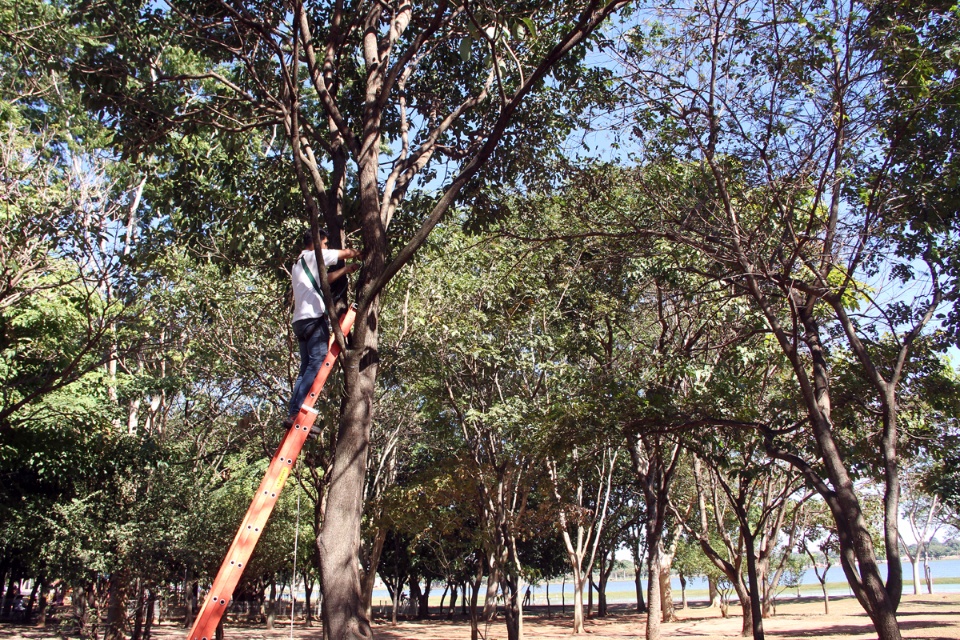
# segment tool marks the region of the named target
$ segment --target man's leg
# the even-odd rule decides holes
[[[293,417],[297,414],[309,387],[309,382],[305,389],[304,384],[305,374],[309,363],[308,340],[298,338],[299,355],[300,361],[298,375],[294,383],[291,398],[288,405],[288,416],[291,416],[284,422],[288,428],[293,422]]]
[[[294,416],[298,413],[317,375],[328,350],[329,332],[326,322],[322,322],[305,341],[299,341],[301,346],[301,367],[289,408],[289,415]]]

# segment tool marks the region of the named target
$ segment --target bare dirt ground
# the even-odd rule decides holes
[[[782,601],[775,615],[764,620],[765,636],[770,639],[865,640],[876,638],[869,620],[853,597],[832,599],[830,615],[823,615],[823,602],[815,598]],[[960,594],[904,596],[898,615],[903,638],[913,640],[960,640]],[[708,640],[740,637],[741,618],[737,616],[724,619],[717,610],[695,605],[688,609],[678,611],[679,622],[663,624],[662,637],[688,640]],[[384,640],[470,640],[469,622],[461,620],[402,621],[395,626],[383,620],[377,620],[374,627],[375,637]],[[611,616],[586,620],[587,637],[591,640],[615,640],[644,637],[646,616],[630,612],[626,606],[615,605]],[[536,608],[524,618],[524,636],[529,639],[557,639],[571,637],[571,617],[555,614],[549,618]],[[225,640],[281,640],[292,637],[288,622],[268,631],[262,627],[226,625]],[[42,629],[8,624],[0,625],[0,640],[35,640],[62,637],[55,628]],[[183,640],[187,633],[180,625],[164,624],[154,628],[153,640]],[[298,623],[292,632],[295,640],[320,640],[320,627],[307,628]],[[505,640],[507,634],[501,618],[484,630],[485,640]]]

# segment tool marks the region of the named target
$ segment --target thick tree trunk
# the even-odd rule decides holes
[[[422,601],[422,593],[418,577],[412,574],[409,579],[410,587],[410,592],[409,601],[414,610],[414,617],[420,620],[420,609]]]
[[[660,640],[661,635],[661,618],[662,614],[659,572],[659,554],[657,550],[658,544],[652,542],[649,546],[648,573],[648,593],[646,633],[646,640]]]
[[[126,570],[114,571],[110,579],[108,591],[109,595],[109,601],[106,621],[105,640],[125,640],[125,635],[127,624],[126,610],[129,584]]]
[[[493,558],[490,558],[488,562],[489,573],[488,577],[483,610],[483,620],[487,623],[492,622],[496,614],[497,606],[497,586],[499,582],[498,575],[498,571]]]
[[[743,584],[742,579],[738,579],[734,586],[742,612],[742,621],[741,636],[748,637],[752,635],[753,625],[753,619],[751,603],[747,587]]]
[[[266,611],[266,629],[270,630],[274,629],[275,622],[277,615],[277,591],[275,579],[271,578],[270,583],[269,596]]]
[[[318,542],[323,599],[322,610],[324,628],[329,631],[331,640],[369,639],[373,637],[365,610],[357,560],[359,553],[363,489],[369,449],[369,438],[373,415],[373,404],[377,367],[377,314],[374,306],[366,315],[357,319],[357,327],[361,335],[358,343],[365,345],[362,354],[350,349],[342,358],[346,397],[342,414],[326,507],[326,516]]]
[[[880,574],[871,537],[853,484],[834,436],[831,418],[829,368],[819,337],[820,329],[818,321],[806,307],[800,307],[800,318],[805,330],[803,339],[810,350],[814,381],[813,396],[805,398],[809,412],[811,425],[832,489],[819,484],[818,490],[830,507],[836,523],[841,552],[841,563],[851,588],[872,621],[881,640],[900,640],[901,636],[895,615],[899,593],[891,597]],[[888,484],[897,471],[895,456],[895,438],[891,439],[890,427],[895,428],[895,420],[885,411],[882,449],[885,457],[885,476]],[[899,502],[899,481],[894,488],[887,485],[885,495],[885,545],[890,549],[890,531],[896,532],[896,514],[889,514],[890,506]],[[888,567],[889,586],[901,589],[902,575],[899,565],[899,545],[894,544]]]
[[[522,625],[522,611],[519,591],[520,591],[518,578],[511,572],[506,572],[506,577],[501,583],[504,599],[504,617],[508,640],[523,640]]]
[[[429,617],[429,596],[432,584],[430,578],[424,578],[424,587],[417,599],[417,619],[424,620]]]
[[[586,582],[585,577],[581,574],[578,568],[573,575],[574,586],[573,619],[573,634],[585,633],[584,622],[583,589]]]
[[[671,564],[672,554],[661,554],[660,559],[659,577],[662,619],[663,622],[675,622],[677,618],[676,612],[673,601],[671,578]]]
[[[720,604],[720,595],[717,582],[717,578],[711,575],[712,576],[708,576],[708,596],[710,601],[709,606],[711,608],[719,608]]]

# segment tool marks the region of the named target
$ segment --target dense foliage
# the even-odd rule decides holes
[[[899,638],[895,614],[902,587],[900,552],[917,568],[929,559],[955,553],[960,513],[959,381],[950,361],[958,336],[957,7],[942,3],[583,3],[433,3],[413,15],[394,7],[355,15],[342,34],[327,22],[343,5],[293,3],[287,12],[255,3],[88,3],[0,0],[0,618],[15,618],[15,595],[24,587],[27,614],[90,638],[148,637],[157,616],[190,623],[280,438],[286,397],[297,368],[287,272],[304,227],[327,224],[336,238],[364,249],[368,262],[350,290],[366,320],[320,405],[320,435],[309,442],[234,597],[232,615],[272,625],[283,590],[306,592],[306,625],[316,604],[328,511],[357,399],[357,372],[372,372],[362,468],[359,577],[367,621],[377,573],[405,614],[428,618],[438,590],[470,618],[475,639],[496,613],[499,592],[511,639],[520,637],[527,586],[567,575],[576,587],[573,630],[583,631],[584,592],[595,581],[605,615],[605,583],[623,555],[636,561],[639,608],[649,607],[648,639],[675,615],[670,573],[706,577],[724,615],[736,596],[747,634],[758,638],[777,595],[811,563],[840,564],[883,640]],[[363,37],[380,27],[389,46],[378,53]]]

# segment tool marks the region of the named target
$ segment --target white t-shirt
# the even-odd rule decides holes
[[[320,281],[320,275],[316,260],[315,252],[311,249],[303,251],[294,263],[291,270],[294,298],[294,309],[293,322],[305,319],[323,317],[325,313],[325,306],[321,297],[316,291],[301,264],[301,258],[305,259],[308,268],[319,285]],[[337,263],[339,254],[338,250],[322,249],[323,257],[326,266],[330,267]]]

